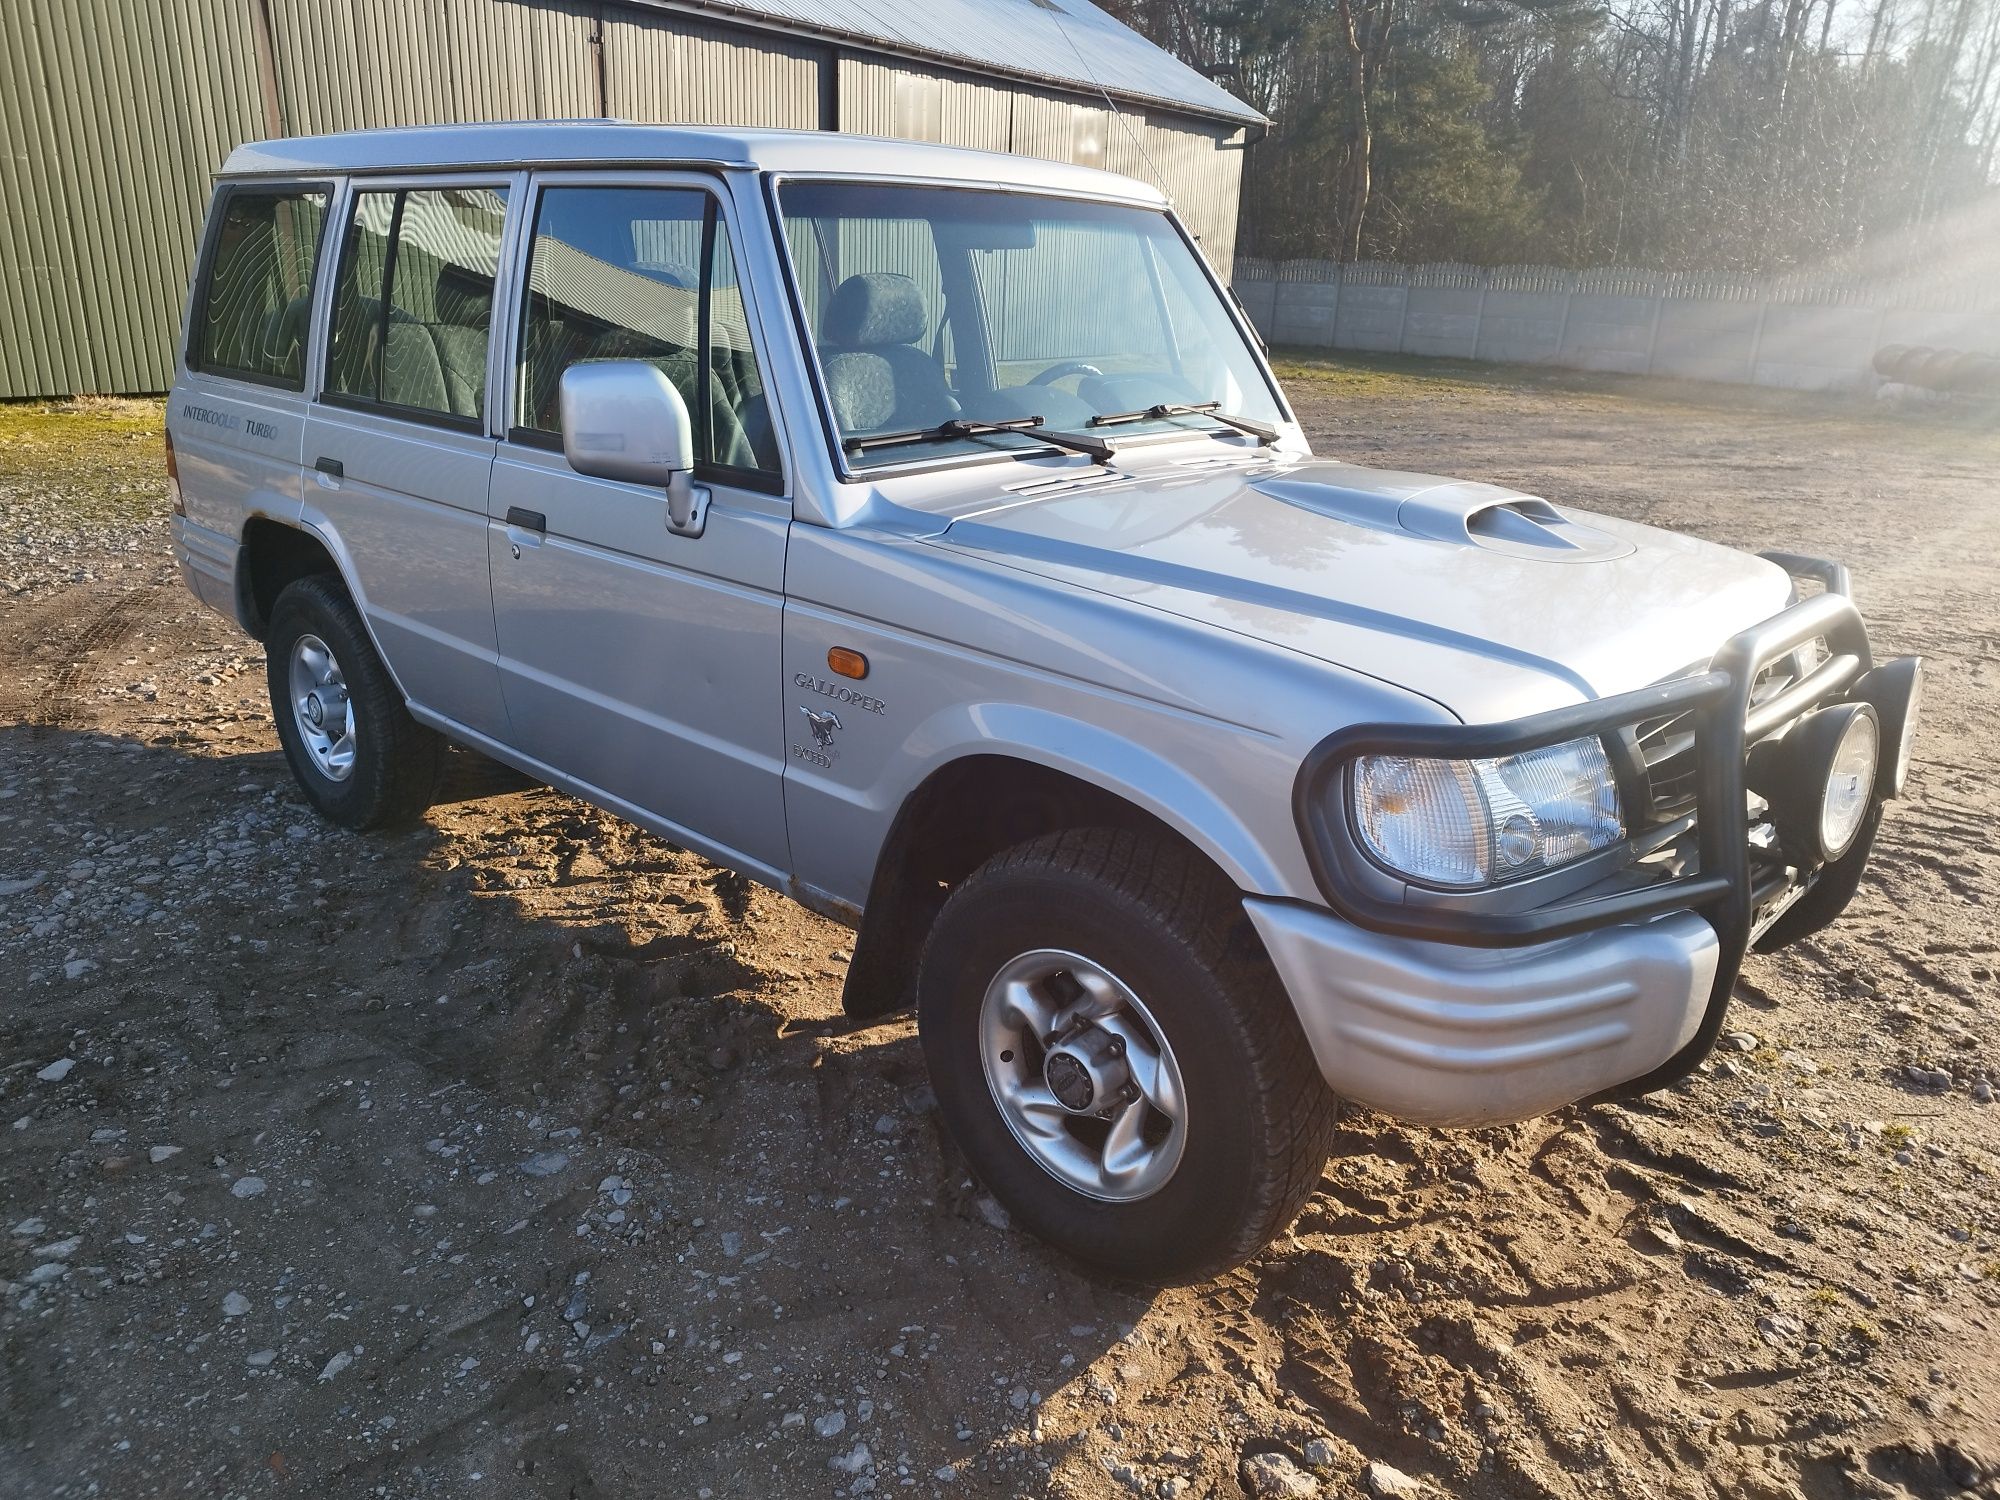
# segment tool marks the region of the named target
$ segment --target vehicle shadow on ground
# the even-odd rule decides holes
[[[760,919],[776,905],[843,956],[852,936],[760,891],[754,903],[740,877],[487,758],[452,748],[431,813],[413,829],[355,834],[323,821],[298,791],[280,750],[210,755],[191,735],[159,735],[148,741],[71,728],[0,724],[0,776],[12,850],[0,879],[40,875],[38,884],[11,898],[8,919],[31,930],[43,915],[69,918],[44,948],[111,938],[105,976],[144,953],[167,963],[152,976],[165,984],[206,982],[194,959],[226,926],[249,985],[276,990],[317,972],[364,1017],[388,1013],[390,992],[420,979],[475,998],[474,1016],[416,1029],[428,1049],[465,1057],[465,1079],[501,1087],[526,1068],[534,1097],[554,1091],[548,1070],[529,1066],[547,1048],[521,1045],[520,1027],[541,1026],[551,1047],[579,1041],[576,991],[598,991],[622,1024],[650,1012],[701,1054],[677,1074],[728,1076],[747,1061],[810,1067],[809,1043],[832,1038],[900,1090],[922,1090],[922,1064],[906,1017],[852,1023],[836,1006],[839,975],[827,967],[814,995],[789,1003],[772,993],[800,976],[762,961]],[[115,895],[150,889],[140,922],[118,922]],[[29,951],[23,980],[50,978]],[[603,886],[626,886],[624,902],[607,896]],[[553,995],[562,1014],[543,1014]]]
[[[638,1427],[682,1474],[728,1473],[749,1449],[791,1444],[823,1483],[830,1441],[791,1428],[736,1377],[763,1359],[777,1405],[815,1416],[844,1407],[847,1443],[878,1439],[857,1414],[865,1400],[930,1462],[1015,1452],[1040,1399],[1085,1378],[1154,1301],[1148,1292],[1095,1279],[1004,1224],[942,1134],[910,1021],[851,1025],[837,1007],[847,934],[642,831],[472,757],[455,768],[439,804],[417,829],[364,837],[315,817],[278,752],[221,753],[181,732],[143,741],[70,728],[0,726],[1,879],[44,878],[0,903],[0,985],[23,996],[3,1027],[13,1057],[81,1056],[68,1096],[45,1089],[36,1123],[0,1145],[0,1183],[20,1202],[92,1133],[63,1112],[87,1109],[90,1127],[185,1148],[164,1167],[107,1143],[117,1194],[145,1196],[160,1173],[177,1172],[172,1219],[241,1225],[230,1275],[255,1291],[300,1265],[362,1306],[425,1295],[446,1314],[402,1340],[393,1368],[377,1373],[373,1405],[400,1416],[403,1451],[471,1444],[466,1403],[419,1383],[427,1363],[476,1359],[503,1459],[618,1493],[608,1437],[577,1421],[558,1436],[545,1419],[575,1378],[547,1350],[623,1386],[644,1365],[674,1397]],[[353,1452],[332,1426],[320,1439],[288,1445],[290,1470],[388,1482],[408,1470],[402,1452]],[[312,1348],[291,1383],[254,1386],[257,1420],[309,1432],[326,1350]],[[520,1295],[558,1306],[588,1270],[595,1328],[624,1328],[616,1375],[587,1338],[512,1305]],[[510,1296],[472,1318],[478,1294],[410,1284],[454,1275],[440,1242]],[[231,1197],[234,1180],[254,1172],[288,1201],[283,1222]],[[543,1334],[541,1358],[523,1352],[522,1328]]]

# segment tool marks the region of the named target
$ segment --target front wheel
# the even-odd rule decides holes
[[[1199,1279],[1244,1262],[1286,1226],[1313,1192],[1330,1147],[1336,1109],[1288,1002],[1229,884],[1190,851],[1166,839],[1126,830],[1090,829],[1040,838],[997,855],[951,893],[927,942],[918,984],[920,1037],[945,1122],[976,1173],[1025,1227],[1080,1259],[1147,1281]]]

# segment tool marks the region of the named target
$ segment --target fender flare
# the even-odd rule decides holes
[[[333,563],[336,576],[354,604],[364,633],[397,690],[407,704],[411,699],[395,665],[384,650],[373,625],[365,591],[360,585],[354,562],[331,518],[307,503],[294,522],[267,513],[256,517],[289,527],[310,537],[321,546]],[[238,590],[239,604],[245,584],[239,582]]]
[[[929,873],[916,862],[918,810],[938,778],[973,760],[1005,761],[1054,773],[1128,807],[1185,842],[1240,890],[1286,891],[1283,874],[1238,817],[1194,777],[1158,753],[1119,734],[1050,711],[1012,703],[988,703],[948,708],[926,723],[912,740],[918,772],[883,801],[894,810],[871,862],[866,907],[845,919],[859,928],[843,993],[843,1009],[855,1021],[888,1014],[912,1004],[923,943],[943,897],[929,887]],[[1048,829],[1022,829],[1023,837]]]
[[[975,756],[1018,760],[1059,772],[1136,807],[1179,835],[1206,857],[1241,890],[1277,895],[1289,890],[1290,882],[1234,811],[1210,789],[1169,758],[1125,736],[1068,715],[1016,702],[991,702],[952,706],[922,725],[911,741],[928,746],[919,772],[892,802],[898,810],[938,773]]]

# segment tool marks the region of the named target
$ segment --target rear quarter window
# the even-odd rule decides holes
[[[303,389],[306,345],[319,247],[330,199],[330,188],[317,185],[279,188],[227,187],[217,209],[195,305],[188,351],[189,368],[297,390]]]

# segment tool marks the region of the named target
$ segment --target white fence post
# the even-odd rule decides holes
[[[1759,300],[1757,317],[1751,340],[1748,367],[1748,381],[1753,384],[1758,383],[1757,373],[1770,304],[1768,291]]]

